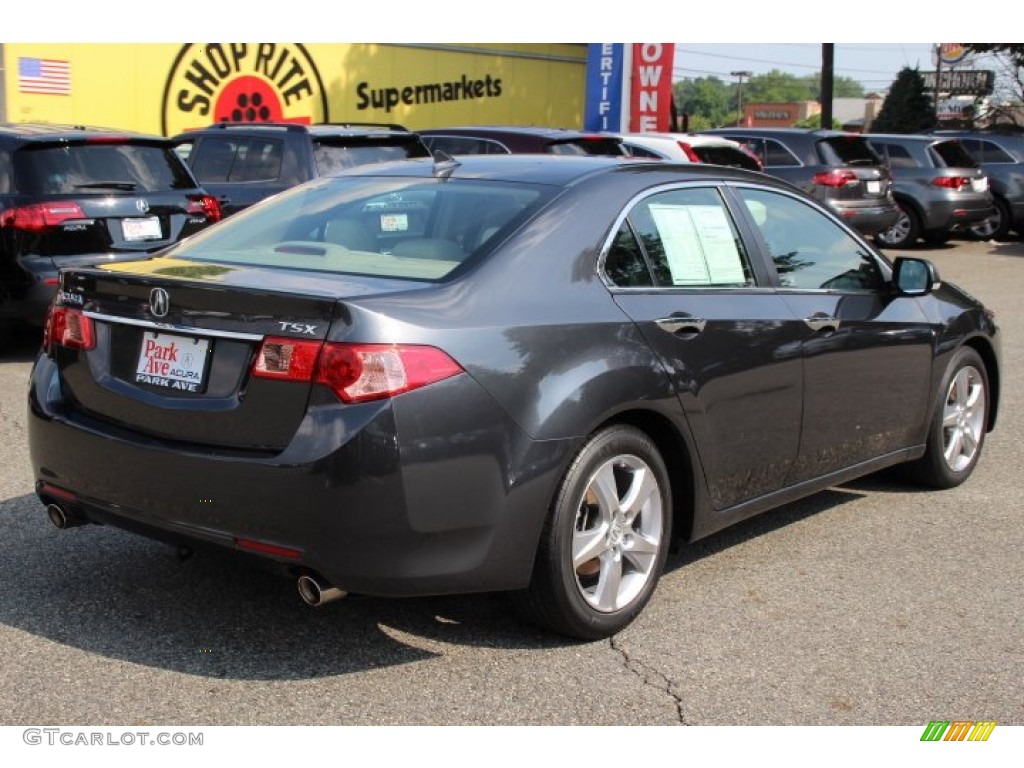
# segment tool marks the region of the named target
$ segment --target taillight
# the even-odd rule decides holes
[[[317,361],[323,342],[318,341],[268,337],[263,342],[253,367],[253,374],[260,378],[311,382],[315,370]]]
[[[702,163],[701,159],[693,149],[691,145],[682,141],[678,141],[677,143],[687,158],[692,162],[697,163]]]
[[[969,185],[971,180],[967,177],[951,176],[933,178],[931,184],[938,187],[952,189],[958,191]]]
[[[267,338],[261,347],[252,371],[254,377],[298,381],[309,381],[325,384],[344,402],[353,403],[387,398],[431,384],[461,373],[463,369],[443,351],[430,346],[332,343],[281,338]]]
[[[95,335],[93,321],[80,310],[63,306],[51,305],[45,322],[43,343],[44,351],[49,352],[54,344],[77,349],[90,350],[95,347]]]
[[[813,182],[818,185],[830,187],[841,187],[858,182],[858,177],[853,171],[846,169],[833,169],[826,172],[820,172],[813,175]]]
[[[87,218],[79,204],[75,202],[48,202],[28,205],[9,209],[0,213],[0,227],[10,227],[15,229],[33,233],[39,233],[69,220]]]
[[[206,216],[210,223],[220,221],[223,217],[222,209],[217,199],[209,195],[189,195],[186,212],[192,214],[200,214]]]

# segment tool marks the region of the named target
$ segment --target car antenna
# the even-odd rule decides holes
[[[447,180],[456,169],[462,164],[441,150],[436,150],[433,155],[434,161],[434,168],[433,172],[435,177],[442,180]]]

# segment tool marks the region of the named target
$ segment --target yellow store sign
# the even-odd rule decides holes
[[[4,89],[0,94],[0,115],[8,122],[42,122],[93,125],[167,135],[221,121],[314,123],[319,122],[399,123],[414,130],[464,124],[536,125],[577,128],[582,124],[585,85],[586,45],[574,44],[349,44],[237,43],[176,44],[10,43],[1,45]]]

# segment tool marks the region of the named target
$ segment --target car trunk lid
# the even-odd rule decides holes
[[[55,346],[52,351],[61,371],[65,397],[78,415],[159,439],[234,449],[276,451],[286,447],[304,417],[313,386],[310,382],[253,377],[252,366],[266,340],[323,342],[335,320],[339,294],[348,298],[410,287],[410,281],[301,274],[297,272],[162,258],[98,268],[65,271],[58,299],[63,306],[79,309],[90,322],[95,347],[85,350]]]

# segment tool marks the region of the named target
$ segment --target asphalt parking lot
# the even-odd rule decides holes
[[[635,623],[610,641],[582,644],[563,641],[518,624],[501,595],[390,601],[355,597],[314,611],[301,602],[293,584],[226,552],[202,553],[182,563],[167,546],[96,525],[62,532],[52,528],[33,493],[25,433],[24,392],[36,341],[26,337],[0,358],[0,659],[0,724],[127,725],[410,725],[423,724],[668,725],[921,725],[937,719],[992,720],[1024,726],[1024,570],[1020,471],[1024,440],[1024,390],[1019,373],[1024,356],[1024,243],[953,243],[917,252],[994,309],[1003,332],[1005,381],[998,429],[989,436],[979,468],[965,486],[946,492],[928,492],[873,477],[773,511],[674,553],[652,602]]]

